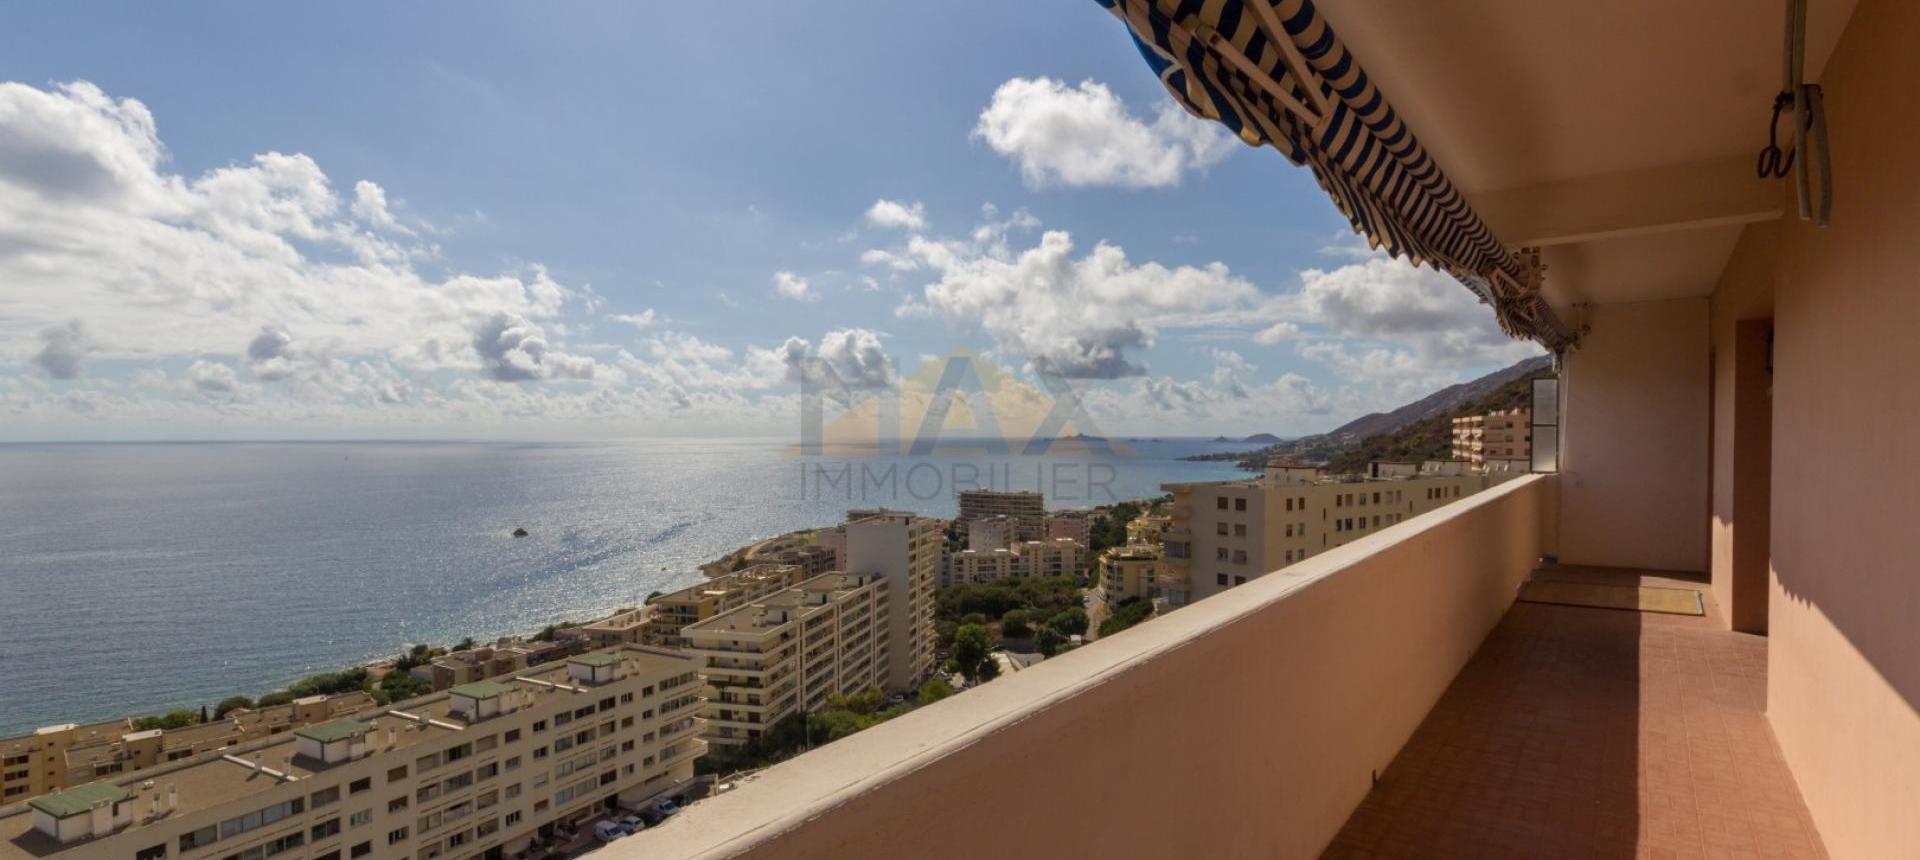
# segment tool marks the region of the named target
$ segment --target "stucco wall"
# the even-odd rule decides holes
[[[1560,482],[1559,557],[1565,563],[1703,572],[1708,566],[1708,531],[1703,520],[1709,508],[1709,399],[1708,302],[1700,298],[1594,306],[1588,317],[1592,329],[1566,361],[1562,466]]]
[[[1131,858],[1313,858],[1325,847],[1366,793],[1374,770],[1384,769],[1510,604],[1539,553],[1542,503],[1553,478],[1529,476],[1497,487],[1170,614],[772,768],[743,787],[700,804],[667,824],[601,849],[607,860],[741,857],[789,860],[900,857],[967,860],[1008,855]]]
[[[1771,554],[1775,586],[1769,604],[1769,713],[1776,734],[1832,856],[1839,858],[1912,857],[1920,840],[1920,652],[1920,542],[1915,541],[1920,479],[1920,266],[1920,146],[1913,119],[1920,111],[1920,5],[1901,0],[1862,1],[1823,76],[1836,191],[1832,226],[1822,230],[1791,220],[1736,251],[1736,267],[1748,256],[1775,253],[1775,350]]]
[[[1711,575],[1713,593],[1731,627],[1748,632],[1765,632],[1769,568],[1769,534],[1762,521],[1770,519],[1769,492],[1771,462],[1757,433],[1771,435],[1771,391],[1754,389],[1756,381],[1771,386],[1764,369],[1765,354],[1753,356],[1750,343],[1744,351],[1737,336],[1742,323],[1770,319],[1774,313],[1774,289],[1781,221],[1750,226],[1744,233],[1710,300],[1712,357],[1713,361]],[[1744,362],[1759,362],[1758,381],[1739,374]],[[1737,554],[1740,585],[1737,600],[1735,590]],[[1761,427],[1751,426],[1756,419],[1767,423]]]

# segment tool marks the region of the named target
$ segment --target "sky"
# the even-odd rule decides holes
[[[1369,252],[1304,169],[1180,111],[1140,59],[1122,25],[1095,3],[744,2],[731,4],[610,3],[36,4],[11,10],[0,34],[0,440],[351,438],[575,439],[705,435],[793,435],[807,368],[826,368],[856,393],[894,390],[951,353],[977,356],[1010,385],[1044,390],[1038,374],[1068,380],[1102,433],[1189,435],[1317,432],[1540,352],[1504,337],[1467,290],[1443,275]]]

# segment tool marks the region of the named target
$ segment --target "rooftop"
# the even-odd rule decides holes
[[[346,739],[369,732],[372,728],[369,724],[352,718],[341,718],[299,728],[293,732],[296,736],[326,744]]]
[[[132,795],[125,787],[108,782],[102,781],[87,784],[35,798],[27,802],[31,807],[58,818],[64,818],[88,812],[94,805],[101,803],[115,803],[126,799]]]
[[[449,690],[449,694],[475,699],[484,699],[496,697],[514,690],[511,685],[490,681],[479,681],[453,687]]]

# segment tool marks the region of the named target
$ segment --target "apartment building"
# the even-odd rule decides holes
[[[1101,585],[1109,601],[1137,598],[1150,600],[1164,598],[1171,605],[1178,606],[1188,602],[1184,587],[1164,590],[1158,574],[1162,549],[1158,544],[1136,543],[1113,548],[1102,554],[1099,568]]]
[[[1084,547],[1089,545],[1090,537],[1091,512],[1083,510],[1064,510],[1050,513],[1047,517],[1047,539],[1065,538],[1074,541]]]
[[[1164,532],[1170,524],[1170,517],[1166,515],[1158,515],[1143,513],[1127,523],[1126,531],[1129,544],[1158,544]]]
[[[957,520],[966,521],[1003,516],[1011,518],[1016,524],[1012,540],[1019,541],[1040,540],[1048,533],[1047,517],[1042,493],[1028,491],[998,491],[981,489],[959,491],[957,502]]]
[[[450,653],[433,659],[428,665],[414,668],[412,674],[431,683],[434,691],[446,690],[456,686],[527,668],[527,651],[515,648],[481,647]],[[618,644],[618,639],[603,644]]]
[[[81,725],[67,724],[44,727],[28,735],[0,739],[0,803],[11,803],[103,778],[136,771],[370,709],[376,704],[368,694],[358,691],[329,696],[317,695],[259,709],[236,709],[220,719],[176,729],[135,731],[128,719]]]
[[[1531,459],[1531,410],[1522,408],[1454,418],[1452,424],[1452,459],[1479,464],[1499,461],[1511,468],[1514,463],[1523,464],[1519,471],[1526,471]]]
[[[562,822],[577,822],[620,801],[638,803],[690,780],[695,758],[704,753],[695,660],[682,654],[624,646],[570,658],[565,663],[462,686],[385,708],[312,724],[267,738],[52,793],[0,810],[0,860],[267,860],[432,860],[437,857],[494,860],[517,853]]]
[[[1023,527],[1021,521],[1006,515],[997,515],[959,521],[965,526],[967,549],[985,552],[1006,548],[1017,541],[1017,535]]]
[[[947,554],[941,569],[940,587],[986,583],[1004,580],[1047,577],[1078,576],[1085,567],[1086,550],[1083,545],[1067,538],[1057,538],[1052,540],[1019,542],[1003,547],[985,550],[974,548]]]
[[[815,577],[745,605],[688,625],[679,631],[688,652],[699,660],[709,700],[704,713],[710,743],[738,744],[755,739],[785,716],[820,709],[833,694],[848,694],[887,685],[889,662],[888,612],[892,581],[880,574],[834,573]]]
[[[685,627],[738,608],[797,584],[809,577],[807,568],[798,565],[776,564],[759,564],[713,578],[706,582],[647,599],[647,608],[650,614],[641,624],[640,640],[649,645],[680,648],[688,643],[679,633]]]
[[[1484,489],[1513,475],[1475,472],[1448,461],[1435,461],[1410,474],[1396,470],[1374,470],[1388,477],[1328,477],[1295,468],[1269,469],[1260,479],[1163,485],[1174,498],[1162,539],[1164,571],[1187,582],[1189,601],[1205,598]]]
[[[939,521],[898,511],[877,510],[873,511],[850,511],[845,526],[846,541],[845,564],[848,573],[878,574],[890,579],[888,617],[889,673],[885,687],[891,690],[913,690],[935,668],[934,593],[942,566],[944,535]]]
[[[784,550],[768,555],[762,556],[768,563],[800,567],[802,580],[841,568],[838,550],[834,546],[809,545]]]

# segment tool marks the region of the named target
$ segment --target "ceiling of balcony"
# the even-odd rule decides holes
[[[1319,7],[1433,155],[1507,243],[1545,246],[1549,297],[1554,303],[1622,301],[1709,294],[1744,224],[1777,216],[1792,205],[1786,181],[1761,182],[1752,175],[1774,94],[1780,90],[1785,0],[1640,0],[1606,3],[1513,0],[1320,0]],[[1816,81],[1853,10],[1854,0],[1808,0],[1806,78]]]

